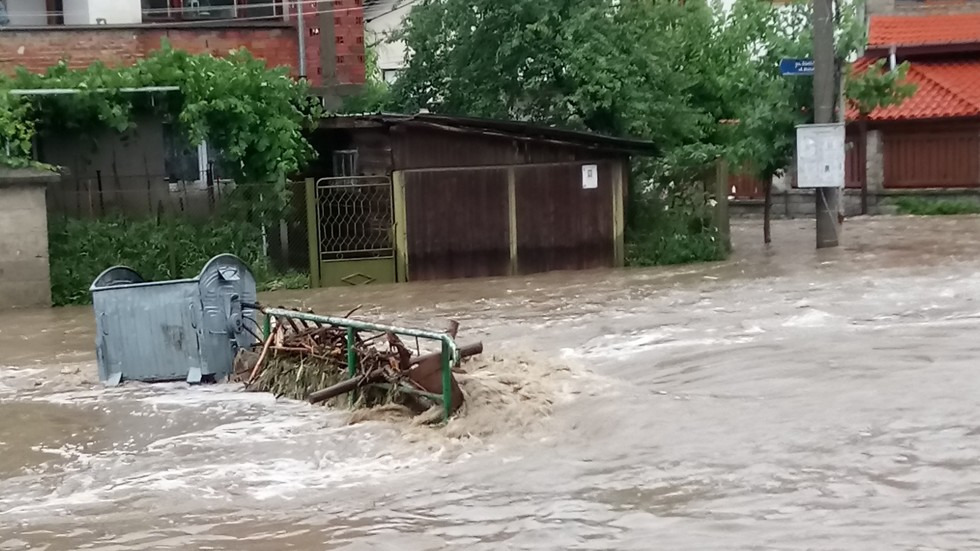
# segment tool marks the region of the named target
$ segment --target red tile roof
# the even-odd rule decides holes
[[[868,118],[873,121],[884,121],[976,117],[980,117],[980,59],[955,62],[911,62],[906,80],[917,85],[916,93],[899,105],[876,110]],[[855,63],[855,70],[862,70],[867,67],[869,60],[863,58]],[[853,121],[857,116],[856,110],[848,109],[848,119]]]
[[[969,14],[917,16],[873,16],[870,22],[868,48],[886,48],[892,46],[932,46],[958,44],[980,44],[980,12]]]

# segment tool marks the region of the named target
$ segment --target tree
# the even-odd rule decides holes
[[[782,6],[750,0],[737,0],[720,33],[726,48],[737,52],[727,78],[738,113],[734,134],[730,143],[729,154],[736,162],[749,163],[765,185],[764,242],[771,243],[770,221],[772,197],[772,178],[783,173],[791,164],[795,149],[795,127],[812,121],[812,84],[809,78],[780,76],[778,68],[780,58],[807,58],[812,56],[812,36],[810,26],[810,5],[800,2]],[[876,79],[866,75],[859,83],[851,84],[854,76],[849,73],[844,85],[847,99],[873,111],[877,107],[899,103],[915,91],[902,84],[905,75],[902,71],[886,76],[875,70]],[[840,2],[837,17],[835,39],[836,58],[842,66],[865,42],[864,25],[860,16],[857,2]]]
[[[812,36],[810,26],[810,6],[802,1],[782,6],[750,0],[737,0],[722,24],[721,39],[734,56],[727,79],[737,115],[728,153],[736,166],[745,166],[763,181],[765,197],[763,232],[764,242],[771,243],[772,178],[782,174],[790,166],[795,149],[795,129],[797,125],[812,121],[812,80],[804,77],[783,77],[779,71],[780,58],[807,58],[812,56]],[[854,4],[843,5],[837,27],[837,58],[843,58],[860,45],[862,33]]]
[[[809,57],[811,49],[808,7],[802,0],[784,7],[756,0],[737,0],[729,13],[703,0],[672,1],[634,0],[424,0],[413,9],[400,35],[407,48],[407,67],[393,87],[393,105],[409,112],[424,108],[441,113],[517,119],[648,139],[660,144],[663,154],[652,162],[641,162],[630,187],[628,226],[638,226],[678,211],[676,197],[687,194],[692,175],[723,154],[738,165],[748,163],[766,181],[767,209],[764,236],[770,241],[771,179],[787,168],[794,150],[796,125],[811,120],[812,89],[808,78],[787,79],[779,75],[778,62],[781,57]],[[838,58],[845,59],[863,42],[863,27],[854,3],[841,4],[837,35]],[[672,198],[653,216],[639,216],[665,196]],[[684,216],[699,217],[693,206]],[[688,223],[669,225],[669,232]]]
[[[693,71],[705,37],[711,33],[713,13],[703,1],[657,3],[648,1],[584,0],[426,0],[413,9],[400,36],[408,51],[408,65],[394,86],[396,104],[410,111],[423,108],[444,113],[515,119],[580,128],[615,135],[632,135],[654,140],[667,149],[704,143],[714,124],[714,114],[700,101],[710,87]]]
[[[723,136],[716,121],[730,115],[730,105],[716,79],[718,71],[711,65],[720,60],[710,52],[715,24],[714,10],[703,0],[680,2],[656,2],[645,0],[424,0],[413,9],[397,39],[405,40],[408,64],[393,87],[395,107],[411,112],[424,108],[439,113],[514,119],[588,130],[611,135],[639,137],[656,142],[663,152],[657,159],[635,162],[627,210],[628,234],[645,240],[655,234],[668,239],[700,227],[704,200],[687,193],[689,175],[723,153]],[[682,248],[667,244],[660,248],[678,252],[662,255],[662,259],[693,259]],[[700,258],[715,258],[719,254],[711,246]],[[655,233],[648,224],[660,224]],[[705,232],[703,242],[713,239]],[[658,255],[642,255],[646,260]]]

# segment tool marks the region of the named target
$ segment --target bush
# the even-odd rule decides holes
[[[626,237],[626,264],[632,266],[665,265],[722,260],[727,256],[728,248],[711,218],[710,203],[701,182],[685,180],[681,182],[670,181],[664,184],[651,184],[633,194],[630,203],[631,215]]]
[[[306,276],[297,274],[281,277],[274,273],[263,253],[261,228],[257,224],[219,219],[201,223],[172,218],[152,219],[133,219],[117,216],[103,219],[75,219],[55,218],[51,220],[49,230],[52,300],[55,305],[84,304],[91,302],[89,287],[99,273],[112,266],[125,265],[135,270],[148,280],[162,280],[195,277],[210,258],[221,253],[230,253],[239,257],[250,267],[261,289],[284,288],[305,283]]]
[[[968,201],[938,200],[933,201],[919,198],[905,197],[895,201],[898,211],[903,214],[918,215],[949,215],[976,214],[980,213],[980,204]]]

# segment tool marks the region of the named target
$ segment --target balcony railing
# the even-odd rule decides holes
[[[232,24],[253,21],[281,21],[286,18],[288,10],[288,0],[128,0],[115,4],[112,12],[100,15],[94,7],[85,4],[86,0],[47,0],[43,3],[32,0],[6,0],[6,5],[0,0],[0,27],[33,27],[44,26],[117,24],[128,25],[188,22],[225,22]],[[317,9],[311,6],[308,10]]]
[[[254,20],[283,18],[285,14],[285,0],[142,0],[143,8],[143,21],[152,22],[210,20]]]

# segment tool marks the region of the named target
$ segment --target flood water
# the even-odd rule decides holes
[[[443,428],[420,427],[399,419],[348,424],[350,414],[240,391],[234,385],[132,384],[106,390],[96,383],[91,310],[86,308],[6,313],[0,332],[0,550],[259,549],[427,550],[444,549],[963,549],[980,547],[980,217],[849,219],[839,250],[814,251],[812,222],[776,222],[773,248],[762,247],[759,222],[741,223],[734,229],[737,252],[728,262],[661,269],[560,273],[524,278],[287,293],[264,297],[265,303],[312,307],[322,313],[343,313],[360,303],[359,317],[441,328],[450,317],[461,321],[460,341],[484,340],[486,354],[472,364],[466,413]]]

